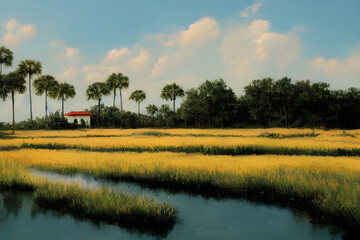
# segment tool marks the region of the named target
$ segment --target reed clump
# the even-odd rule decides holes
[[[34,198],[37,204],[44,208],[56,210],[64,213],[68,213],[76,217],[90,219],[96,221],[104,221],[113,224],[117,224],[123,227],[137,229],[141,231],[148,231],[156,233],[167,232],[175,223],[175,212],[173,207],[168,203],[158,203],[145,197],[134,196],[124,193],[116,193],[110,189],[92,190],[86,190],[77,185],[67,185],[56,183],[50,183],[37,188],[34,194]]]

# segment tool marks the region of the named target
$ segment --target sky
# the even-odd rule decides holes
[[[360,88],[360,0],[354,0],[225,0],[172,0],[108,0],[104,1],[82,0],[67,0],[59,1],[39,0],[35,1],[21,0],[0,0],[0,44],[14,51],[14,61],[12,67],[3,68],[3,73],[14,71],[22,59],[35,59],[43,64],[42,74],[52,74],[58,81],[73,84],[78,94],[65,102],[65,112],[83,110],[98,103],[93,100],[87,100],[85,92],[87,87],[94,82],[105,81],[109,74],[120,72],[129,77],[131,86],[123,91],[124,110],[137,112],[137,104],[128,98],[134,90],[140,89],[146,92],[147,97],[141,104],[141,113],[146,113],[145,107],[149,104],[172,104],[160,98],[162,86],[175,82],[186,90],[197,87],[206,80],[223,79],[234,91],[238,97],[243,94],[243,88],[254,79],[270,77],[276,80],[286,76],[295,81],[309,79],[313,82],[327,82],[334,89]],[[15,95],[15,108],[16,122],[30,118],[29,107],[29,92],[21,95]],[[11,111],[11,98],[4,102],[0,99],[0,122],[10,122],[12,118]],[[44,96],[33,95],[33,117],[41,117],[45,115],[44,104]],[[61,109],[61,102],[54,100],[48,100],[50,113]],[[113,96],[103,97],[102,103],[112,107]],[[120,107],[119,94],[116,95],[116,106]],[[179,107],[181,103],[180,98],[175,105]]]

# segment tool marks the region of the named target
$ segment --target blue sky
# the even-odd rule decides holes
[[[72,83],[76,88],[78,96],[66,102],[66,111],[82,110],[96,103],[91,101],[86,101],[85,90],[88,85],[96,81],[104,81],[110,72],[122,72],[130,77],[130,88],[124,91],[124,110],[136,111],[136,103],[129,101],[128,97],[135,89],[143,89],[147,94],[147,98],[142,104],[143,114],[146,105],[154,103],[158,105],[168,103],[159,98],[161,87],[168,83],[176,82],[186,89],[197,86],[206,79],[223,78],[239,97],[243,89],[252,79],[270,76],[277,80],[285,75],[295,80],[309,79],[315,82],[322,81],[330,83],[333,89],[345,89],[349,87],[360,87],[360,0],[338,0],[299,1],[291,0],[235,1],[199,0],[167,1],[163,0],[149,1],[44,1],[8,1],[0,0],[0,43],[14,51],[14,67],[5,69],[5,73],[13,70],[22,59],[35,59],[43,62],[43,74],[52,74],[60,81]],[[16,97],[17,110],[16,117],[18,121],[28,118],[28,93]],[[9,100],[0,104],[1,114],[0,121],[11,121],[11,104]],[[44,116],[44,100],[42,96],[34,96],[34,116]],[[60,110],[60,102],[49,100],[50,111]],[[112,96],[102,99],[106,105],[112,104]]]

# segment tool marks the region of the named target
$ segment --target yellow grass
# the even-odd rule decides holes
[[[172,153],[168,152],[154,153],[106,153],[84,152],[72,150],[41,150],[23,149],[18,151],[6,152],[1,152],[1,158],[19,162],[26,166],[33,166],[47,168],[76,168],[90,170],[96,170],[99,172],[130,172],[135,170],[142,171],[150,171],[159,170],[166,171],[169,169],[177,168],[184,172],[188,169],[195,169],[204,170],[212,172],[218,172],[234,174],[238,175],[247,173],[273,169],[280,167],[292,168],[296,168],[300,167],[306,169],[313,168],[320,169],[325,169],[333,171],[343,171],[360,172],[360,157],[325,157],[303,156],[278,156],[274,155],[252,156],[211,156],[199,154]]]
[[[163,136],[161,137],[134,135],[135,136],[115,137],[110,138],[106,137],[86,138],[48,138],[10,139],[0,140],[0,146],[19,146],[24,143],[37,144],[55,143],[59,144],[106,148],[119,147],[144,147],[167,146],[172,146],[176,147],[181,146],[197,146],[201,145],[208,146],[237,147],[235,146],[254,146],[277,147],[295,148],[314,149],[329,149],[342,148],[347,149],[360,148],[360,138],[355,138],[347,136],[341,137],[307,137],[291,138],[277,139],[267,138],[245,137],[192,137],[188,136],[182,137]]]
[[[72,130],[64,130],[60,131],[56,130],[19,130],[15,132],[15,137],[23,138],[34,137],[48,137],[52,136],[67,137],[75,137],[93,135],[98,135],[111,136],[116,135],[121,136],[125,135],[138,134],[144,132],[158,132],[171,134],[178,135],[187,135],[191,134],[200,135],[209,135],[248,136],[256,137],[265,132],[272,133],[276,133],[284,135],[290,135],[309,134],[313,133],[312,129],[297,129],[275,128],[268,129],[94,129]],[[330,130],[328,131],[317,129],[316,128],[315,133],[325,137],[334,136],[343,136],[343,130]],[[346,130],[346,132],[355,136],[360,136],[360,130]]]

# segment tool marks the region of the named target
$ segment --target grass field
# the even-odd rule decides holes
[[[334,223],[350,229],[360,228],[360,131],[320,130],[300,129],[249,129],[229,130],[168,129],[100,130],[59,131],[19,131],[13,138],[0,140],[0,145],[5,151],[0,151],[0,188],[20,188],[35,191],[36,200],[45,207],[56,208],[58,202],[64,203],[60,209],[78,215],[121,222],[119,215],[137,223],[139,216],[147,215],[154,225],[168,223],[172,224],[175,220],[175,211],[172,206],[133,196],[128,209],[137,209],[134,213],[129,210],[119,213],[118,217],[109,213],[114,212],[118,206],[124,204],[123,198],[130,198],[126,194],[119,196],[108,190],[92,192],[73,185],[70,192],[65,186],[45,182],[28,174],[26,169],[33,168],[65,174],[80,173],[106,179],[133,181],[151,186],[222,198],[246,198],[262,202],[268,202],[305,210],[325,223]],[[89,212],[82,206],[92,206],[98,201],[104,203],[94,212]],[[228,149],[242,149],[241,154],[235,154]],[[66,199],[76,199],[79,201],[71,201]]]

